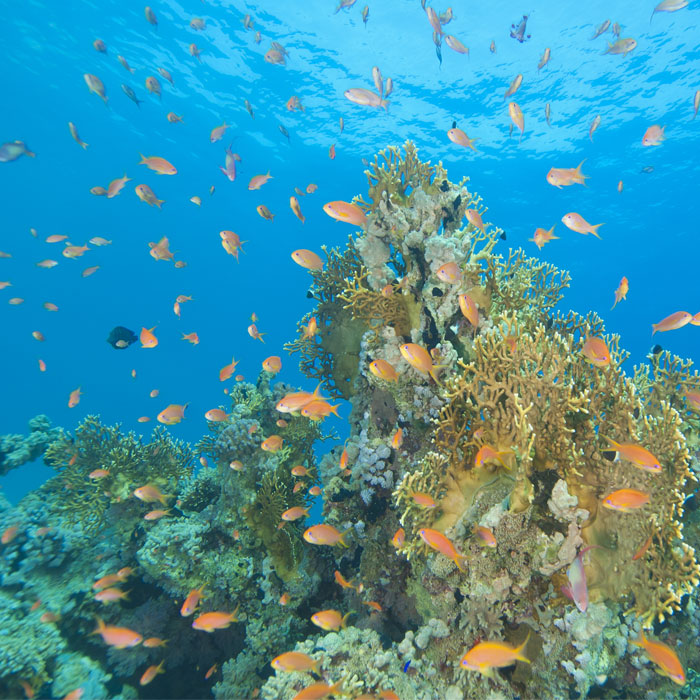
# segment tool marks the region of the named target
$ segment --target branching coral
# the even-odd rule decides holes
[[[58,472],[58,476],[48,482],[43,488],[61,492],[61,498],[51,499],[52,505],[70,520],[81,523],[86,531],[98,527],[110,502],[117,502],[130,496],[135,488],[151,483],[164,489],[174,489],[178,479],[189,473],[193,465],[193,455],[188,445],[171,437],[163,427],[157,427],[153,432],[151,442],[146,443],[133,432],[123,434],[118,426],[103,426],[95,416],[88,416],[78,427],[73,438],[65,433],[50,445],[44,457],[46,463]],[[88,476],[97,468],[109,472],[103,478],[95,479]]]

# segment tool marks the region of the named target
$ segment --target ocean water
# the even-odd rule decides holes
[[[297,321],[314,307],[306,294],[311,276],[289,258],[294,249],[343,246],[355,228],[327,217],[322,205],[367,193],[363,162],[385,147],[413,140],[423,160],[442,161],[454,183],[464,175],[489,208],[486,218],[507,232],[496,252],[517,248],[571,272],[573,281],[558,309],[598,313],[631,355],[625,370],[642,362],[655,344],[696,362],[700,357],[700,329],[693,325],[652,336],[652,325],[677,310],[699,312],[698,239],[700,232],[700,118],[694,119],[693,97],[700,88],[700,7],[696,1],[678,12],[652,14],[654,2],[619,2],[451,3],[454,19],[444,28],[470,48],[466,57],[443,44],[439,61],[430,25],[419,0],[370,0],[368,22],[362,23],[362,1],[337,12],[333,0],[295,2],[153,1],[158,27],[146,22],[142,1],[28,2],[3,2],[0,142],[23,140],[36,155],[0,164],[2,211],[0,277],[13,285],[1,290],[0,433],[25,433],[29,419],[39,413],[71,432],[87,414],[147,435],[165,405],[189,403],[185,420],[168,431],[194,444],[207,430],[204,411],[227,404],[217,372],[235,356],[240,374],[254,382],[267,355],[282,356],[281,380],[311,391],[314,385],[281,346],[297,336]],[[54,473],[37,460],[0,479],[4,492],[13,503]],[[343,93],[350,88],[373,89],[372,67],[394,80],[387,110],[350,103]],[[155,327],[157,348],[114,350],[105,339],[117,324],[138,331]],[[634,37],[639,45],[626,56],[604,54],[612,32],[590,39],[606,17],[622,26],[621,37]],[[555,189],[545,179],[550,168],[573,168],[582,161],[587,185]],[[112,242],[71,260],[60,255],[64,243],[44,242],[55,233],[80,246],[99,235]],[[560,220],[570,210],[601,226],[599,239],[569,231]],[[148,245],[165,236],[185,268],[151,258]],[[177,167],[176,176],[159,175],[139,164],[140,155],[164,157]],[[234,230],[245,242],[238,262],[221,248],[219,230]],[[131,179],[117,198],[94,196],[89,191],[125,174]],[[524,114],[524,135],[509,135],[508,101],[516,100]],[[228,146],[241,157],[234,183],[219,172]],[[450,142],[446,133],[454,123],[477,142],[475,152]],[[165,203],[160,210],[135,197],[134,185],[147,183]],[[339,419],[328,419],[342,443],[348,432],[349,403],[341,402]],[[83,74],[96,74],[106,86],[107,104],[86,89]],[[539,251],[531,239],[535,229],[555,226],[556,239]],[[318,191],[299,198],[305,224],[290,211],[289,196],[316,183]],[[272,65],[263,59],[274,40],[289,52],[285,65]],[[641,138],[651,125],[665,126],[665,141],[645,148]],[[520,44],[508,32],[528,12],[527,40]],[[614,291],[624,275],[629,281],[629,295],[613,309]],[[273,178],[258,191],[248,191],[249,178],[269,172]],[[162,97],[149,94],[144,82],[151,74],[161,81]],[[178,294],[192,295],[177,318],[171,307]],[[220,141],[210,143],[210,131],[224,122],[230,126]],[[246,332],[254,312],[264,344]],[[523,84],[511,99],[503,96],[518,73]],[[67,406],[69,393],[79,387],[83,393],[76,408]],[[121,83],[132,87],[141,103],[138,107],[122,92]],[[90,147],[83,149],[70,136],[68,121]],[[297,95],[305,111],[289,111],[284,104]],[[255,212],[262,203],[275,215],[271,223]],[[200,344],[187,344],[180,336],[196,331]],[[194,16],[207,24],[201,32],[188,27]],[[539,71],[537,65],[546,47],[552,59]],[[158,66],[172,73],[174,86],[157,74]],[[189,55],[192,41],[201,49],[201,62]],[[49,270],[35,265],[46,258],[60,263]],[[106,42],[106,54],[92,48],[96,38]],[[590,123],[599,115],[601,125],[589,139]],[[181,115],[184,123],[168,123],[166,113]],[[129,74],[117,60],[120,53],[134,70]],[[100,266],[93,276],[80,276],[88,266]],[[248,31],[242,21],[247,13],[255,23]],[[43,309],[45,301],[58,305],[58,313]],[[547,103],[551,104],[551,126],[544,117]]]

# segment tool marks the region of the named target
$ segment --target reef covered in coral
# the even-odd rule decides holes
[[[255,383],[233,383],[224,419],[209,421],[209,432],[194,447],[176,441],[161,427],[147,439],[89,417],[71,434],[34,418],[30,435],[0,438],[0,468],[4,472],[41,455],[57,474],[15,507],[1,503],[0,603],[5,623],[0,640],[0,696],[63,697],[80,688],[89,698],[202,697],[291,700],[316,683],[320,696],[417,699],[447,698],[671,697],[678,686],[661,674],[638,641],[644,634],[673,648],[686,668],[697,656],[699,519],[695,517],[700,418],[685,396],[700,389],[700,378],[689,363],[662,351],[629,373],[622,368],[628,356],[597,315],[559,311],[569,274],[507,245],[468,180],[452,183],[442,165],[422,162],[411,142],[380,153],[367,171],[369,193],[355,201],[366,217],[342,249],[327,250],[323,269],[310,271],[314,310],[300,321],[300,336],[286,346],[312,385],[351,404],[348,440],[328,450],[325,424],[296,408],[280,413],[279,406],[302,393],[263,370]],[[523,660],[470,668],[464,658],[484,641],[509,651],[522,644]],[[272,660],[294,651],[314,665],[286,671]],[[321,509],[322,541],[307,530],[308,508]],[[699,693],[697,674],[689,670],[683,693]],[[591,338],[608,353],[591,353]],[[313,316],[316,333],[302,332]]]

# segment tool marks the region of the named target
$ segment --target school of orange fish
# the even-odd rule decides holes
[[[497,640],[480,641],[463,655],[460,665],[491,677],[495,669],[530,660],[524,655],[528,639],[517,647]],[[312,392],[289,393],[275,406],[280,413],[302,415],[317,422],[338,411],[320,392],[320,385]],[[642,634],[638,642],[662,673],[681,686],[685,683],[685,673],[673,649]],[[98,618],[96,631],[107,645],[122,649],[136,646],[163,647],[167,640],[156,638],[145,639],[132,629],[106,624]],[[372,71],[376,92],[359,87],[345,91],[345,98],[358,105],[388,109],[387,98],[394,89],[392,78],[385,80],[376,66]],[[640,469],[653,474],[662,471],[656,456],[639,445],[608,440],[610,450]],[[458,38],[443,31],[452,18],[452,10],[439,14],[422,0],[437,48],[444,41],[455,52],[468,55],[469,50]],[[439,383],[439,370],[443,368],[423,346],[408,342],[399,348],[402,357],[414,368]],[[118,587],[134,572],[127,566],[116,573],[94,581],[95,600],[106,605],[126,598],[127,593]],[[602,500],[605,507],[622,511],[637,509],[649,502],[649,494],[628,488],[612,492]],[[275,670],[287,672],[313,671],[318,675],[319,663],[304,653],[289,651],[270,661]],[[229,627],[237,619],[235,610],[202,612],[193,618],[192,628],[209,633]],[[419,531],[420,538],[431,548],[452,560],[461,571],[463,556],[443,533],[426,528]],[[367,221],[364,211],[351,202],[335,201],[322,206],[328,216],[361,228]],[[302,537],[308,544],[323,546],[346,546],[343,533],[324,523],[307,528]],[[148,483],[132,492],[140,500],[165,506],[148,512],[143,518],[154,521],[168,515],[169,495]],[[581,586],[584,549],[570,567],[567,595],[584,611],[586,602],[585,577]],[[551,168],[545,179],[556,188],[586,184],[581,162],[576,168]],[[583,347],[583,355],[594,365],[603,369],[611,364],[611,352],[602,338],[589,336]],[[652,333],[675,330],[689,324],[700,325],[700,312],[677,311],[652,326]],[[344,629],[350,613],[324,609],[311,615],[311,622],[325,631]],[[298,693],[293,700],[312,700],[342,693],[342,680],[332,685],[319,680]],[[571,231],[600,237],[598,231],[603,224],[590,224],[580,213],[570,211],[560,219]],[[491,460],[508,468],[509,451],[483,444],[475,457],[476,468]],[[157,261],[169,261],[179,268],[187,264],[174,258],[167,236],[149,244],[151,256]],[[139,163],[160,175],[176,176],[177,168],[163,157],[142,155]],[[313,272],[323,268],[323,260],[313,251],[302,249],[292,252],[292,261]],[[611,26],[616,39],[604,53],[623,56],[637,48],[633,38],[620,38],[620,27],[616,23]],[[46,244],[65,243],[60,255],[72,259],[83,256],[90,248],[71,244],[66,235],[49,235]],[[184,618],[196,614],[205,595],[204,586],[190,591],[179,610]],[[2,162],[36,155],[20,140],[2,145]],[[187,405],[170,404],[156,416],[163,425],[175,425],[184,419]],[[105,186],[92,187],[93,196],[117,197],[131,179],[125,174]],[[385,360],[375,359],[368,367],[375,376],[387,382],[398,381],[397,370]],[[220,232],[222,248],[237,260],[244,243],[236,233],[226,230]],[[468,294],[459,295],[459,303],[463,316],[476,328],[479,320],[477,305]],[[138,198],[149,206],[161,208],[165,202],[145,183],[133,187]],[[659,147],[665,139],[664,127],[655,124],[648,127],[641,140],[644,147]],[[476,151],[474,140],[454,124],[446,133],[450,142]],[[446,263],[436,272],[441,281],[456,285],[462,278],[457,263]],[[287,50],[274,40],[263,59],[271,64],[286,65]],[[83,75],[89,91],[108,103],[105,85],[96,74]],[[508,113],[522,140],[525,130],[523,112],[517,102],[508,102]],[[222,173],[232,182],[237,178],[236,164],[241,158],[227,147]],[[288,200],[294,215],[304,223],[299,197],[314,193],[318,185],[311,183]],[[280,526],[310,516],[307,508],[295,507],[283,512]],[[536,228],[532,240],[539,248],[558,238],[551,229]],[[483,546],[496,547],[495,535],[487,527],[475,526],[475,535]],[[674,12],[687,6],[687,0],[663,0],[652,12]],[[155,328],[143,328],[139,336],[142,349],[158,346]],[[140,683],[144,686],[164,671],[165,660],[144,670]],[[272,354],[262,362],[262,368],[274,376],[282,369],[281,357]],[[262,449],[274,453],[284,445],[281,436],[271,435],[261,443]],[[428,493],[413,492],[413,501],[424,509],[438,505]],[[259,190],[273,177],[269,172],[251,177],[248,190]],[[630,286],[625,276],[614,293],[613,307],[626,298]],[[218,372],[221,382],[235,376],[237,362],[234,358]],[[465,211],[469,223],[483,231],[485,226],[476,208]],[[228,413],[215,407],[203,415],[210,422],[226,421]],[[144,80],[149,93],[161,96],[161,82],[153,75]],[[210,143],[220,142],[229,126],[225,121],[210,132]],[[335,581],[342,587],[363,591],[362,583],[353,584],[335,570]],[[247,331],[252,338],[264,342],[254,313]],[[503,97],[512,97],[522,85],[523,74],[516,75]],[[71,136],[84,149],[88,149],[73,121],[68,124]],[[182,304],[192,300],[192,296],[178,295],[172,309],[179,318]],[[293,96],[286,102],[286,109],[305,111],[298,96]],[[148,24],[158,27],[158,17],[150,6],[143,11]],[[82,395],[80,386],[70,393],[67,406],[76,407]],[[195,31],[205,31],[206,21],[195,16],[188,25]],[[700,392],[688,392],[687,401],[700,412]],[[263,219],[273,222],[275,215],[263,204],[256,209]],[[394,547],[402,547],[406,533],[400,528],[391,540]],[[4,545],[17,535],[17,527],[10,527],[1,536]],[[314,317],[303,330],[306,337],[313,337],[317,330]],[[189,45],[190,56],[201,62],[201,49],[194,42]],[[343,450],[339,463],[341,473],[347,474],[348,451]],[[97,481],[109,475],[106,469],[95,469],[88,477]],[[404,434],[398,429],[391,440],[392,448],[399,449]],[[106,246],[112,242],[96,235],[88,243],[93,246]],[[607,19],[594,33],[593,40],[609,30],[611,22]],[[60,262],[48,257],[35,265],[50,269]],[[106,43],[99,38],[92,43],[96,52],[107,53]],[[393,690],[382,690],[377,697],[386,700],[399,698]],[[545,68],[552,54],[546,47],[537,69]],[[200,339],[195,332],[182,335],[182,339],[197,345]],[[602,119],[597,115],[589,127],[590,141]],[[246,30],[254,30],[254,19],[248,14],[242,20]],[[357,0],[341,0],[336,12],[353,6]],[[128,85],[121,86],[126,95],[138,104],[138,98]],[[694,120],[700,106],[700,89],[693,98]],[[170,111],[165,116],[170,123],[182,122],[182,117]],[[83,695],[80,688],[65,696],[65,700],[76,700]],[[174,85],[171,74],[160,66],[159,75]],[[291,469],[295,477],[306,476],[303,465]],[[100,269],[93,265],[81,272],[85,278]],[[134,72],[121,54],[117,58],[126,71]],[[374,601],[363,603],[379,613],[382,607]],[[368,23],[369,6],[362,9],[362,21]],[[10,305],[23,304],[22,297],[9,298]],[[58,311],[57,305],[47,302],[43,306],[50,311]],[[316,497],[322,490],[316,485],[308,492]],[[328,158],[335,159],[335,143],[329,148]],[[286,592],[278,602],[284,606],[290,599]],[[34,330],[34,339],[44,341],[43,333]],[[229,467],[242,471],[243,465],[234,461]],[[46,363],[39,358],[39,371],[47,371]],[[545,118],[550,121],[550,103],[546,103]],[[390,284],[381,293],[388,295],[395,291]],[[252,105],[245,99],[245,107],[253,117]],[[0,290],[12,285],[10,281],[1,281]],[[201,199],[195,195],[190,201],[201,206]],[[260,30],[255,33],[256,44],[262,41]],[[207,671],[207,679],[216,671],[216,665]],[[151,418],[143,415],[137,421],[146,423]],[[622,180],[616,188],[623,191]]]

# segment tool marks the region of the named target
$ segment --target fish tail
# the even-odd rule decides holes
[[[330,412],[337,416],[335,417],[340,417],[337,411],[338,407],[339,409],[340,404],[336,404],[336,405],[331,407],[330,410]]]
[[[600,226],[605,225],[602,223],[599,224],[593,225],[592,224],[590,233],[596,237],[602,240],[601,236],[599,235],[597,231]]]
[[[341,628],[344,629],[346,628],[347,620],[351,615],[355,614],[354,611],[349,611],[349,612],[345,614],[342,618],[341,623]]]
[[[522,654],[527,645],[531,635],[531,633],[528,629],[528,634],[522,644],[515,648],[514,652],[517,660],[523,661],[527,663],[532,663],[529,659]]]
[[[96,617],[97,627],[92,633],[89,633],[92,635],[100,633],[105,629],[105,625],[103,620],[99,617]]]
[[[456,554],[453,560],[454,564],[456,565],[460,572],[465,573],[466,573],[466,571],[463,567],[462,562],[466,559],[466,555],[462,555]]]
[[[338,544],[345,548],[348,548],[348,544],[345,541],[345,536],[352,530],[352,526],[339,535]]]

